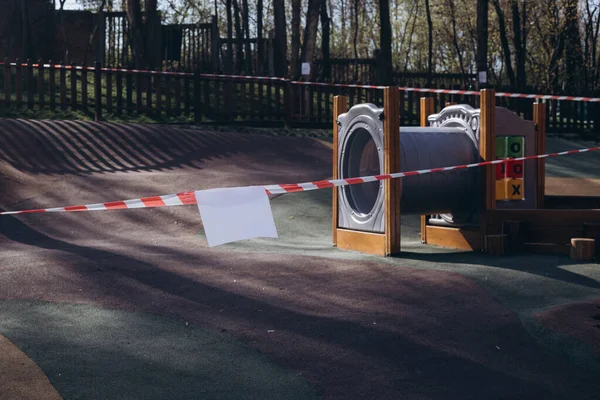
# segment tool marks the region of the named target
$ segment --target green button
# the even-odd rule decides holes
[[[518,157],[522,157],[524,153],[524,137],[520,136],[517,136],[508,138],[507,149],[508,156],[513,158]]]
[[[504,136],[500,136],[502,137],[496,137],[496,158],[506,158],[507,156],[507,150],[506,146],[508,137]]]

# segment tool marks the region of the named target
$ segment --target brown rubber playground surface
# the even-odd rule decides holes
[[[59,214],[0,216],[0,399],[112,398],[135,399],[267,399],[534,399],[588,399],[600,397],[600,319],[600,264],[576,264],[558,256],[528,256],[497,259],[425,248],[418,242],[418,219],[407,218],[403,230],[406,256],[387,260],[333,249],[330,244],[330,190],[274,197],[272,205],[280,238],[208,248],[196,206]],[[214,187],[302,182],[330,177],[331,149],[315,139],[144,126],[48,121],[0,120],[0,207],[4,210],[52,207],[121,200]],[[573,170],[599,164],[597,159],[573,161]],[[566,178],[570,165],[561,162],[557,178]]]

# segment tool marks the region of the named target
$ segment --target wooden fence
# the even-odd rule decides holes
[[[367,102],[382,105],[382,90],[375,87],[351,87],[344,85],[310,84],[274,78],[218,76],[195,73],[183,73],[99,68],[90,68],[74,65],[17,63],[0,65],[0,116],[24,116],[34,118],[94,118],[98,120],[145,121],[180,123],[238,123],[248,125],[330,128],[332,124],[333,95],[347,95],[351,105]],[[549,132],[580,133],[600,133],[600,103],[560,100],[547,100],[547,124]],[[404,89],[400,106],[401,124],[408,126],[419,126],[420,98],[426,96],[434,97],[436,110],[443,108],[447,102],[462,103],[478,107],[479,95],[425,93]],[[497,97],[497,104],[508,108],[525,118],[532,119],[532,105],[535,99],[503,97]]]

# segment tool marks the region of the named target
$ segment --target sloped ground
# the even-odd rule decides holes
[[[330,190],[281,196],[271,200],[280,239],[260,239],[208,249],[196,206],[102,212],[0,216],[0,332],[38,365],[62,398],[326,398],[330,399],[469,398],[592,398],[600,391],[598,354],[584,337],[571,332],[565,336],[540,323],[536,313],[549,308],[600,297],[600,267],[596,264],[576,265],[561,257],[532,256],[497,259],[422,247],[418,240],[418,219],[403,217],[404,257],[386,260],[331,248]],[[0,120],[3,145],[0,149],[0,206],[6,210],[83,204],[226,186],[300,182],[330,177],[331,151],[315,140],[131,125]],[[580,164],[557,164],[563,175],[574,172]]]

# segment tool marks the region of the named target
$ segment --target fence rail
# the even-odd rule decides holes
[[[251,125],[284,125],[294,127],[331,127],[333,100],[334,95],[348,95],[350,105],[367,102],[382,105],[382,87],[376,86],[297,82],[279,78],[156,71],[144,71],[114,68],[87,67],[74,65],[34,64],[30,61],[25,64],[18,62],[0,64],[0,115],[20,115],[29,112],[61,117],[66,113],[76,113],[76,117],[86,117],[101,120],[141,120],[195,123],[241,123]],[[507,108],[528,119],[532,119],[533,101],[541,101],[547,104],[547,126],[549,132],[588,133],[600,134],[600,98],[591,98],[497,93],[497,104]],[[434,97],[436,110],[443,108],[448,102],[468,104],[479,108],[479,92],[473,91],[414,88],[402,87],[403,94],[399,109],[402,125],[415,126],[419,124],[419,97]]]

